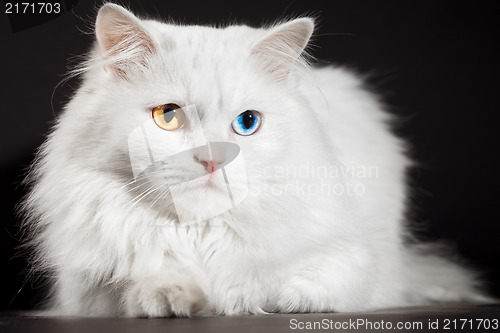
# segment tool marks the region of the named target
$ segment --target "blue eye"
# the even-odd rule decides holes
[[[259,112],[252,110],[247,110],[239,115],[233,120],[231,125],[234,132],[240,135],[244,136],[248,136],[254,134],[259,128],[261,126],[262,118],[261,114]]]

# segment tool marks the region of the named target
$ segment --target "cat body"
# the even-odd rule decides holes
[[[302,54],[313,31],[313,20],[304,17],[260,30],[240,25],[221,28],[175,25],[139,19],[117,5],[107,4],[100,9],[96,25],[97,44],[85,65],[83,83],[65,109],[39,152],[29,178],[32,188],[24,203],[36,268],[51,275],[54,282],[50,305],[52,313],[65,315],[150,317],[277,312],[361,311],[385,307],[425,304],[436,301],[487,301],[477,289],[474,274],[419,247],[404,244],[409,234],[404,225],[406,196],[405,173],[409,163],[403,142],[392,134],[389,128],[390,117],[376,97],[365,89],[361,80],[345,69],[334,67],[315,68],[306,65]],[[185,107],[186,125],[175,131],[165,131],[154,124],[151,109],[167,102]],[[251,135],[239,135],[231,127],[232,120],[246,110],[258,110],[263,119],[258,131]],[[214,155],[212,142],[229,142],[238,146],[238,158],[229,163],[224,151]],[[146,172],[140,161],[161,161],[163,167]],[[193,148],[212,147],[209,159]],[[184,151],[190,158],[168,163]],[[231,202],[231,208],[218,213],[216,207]],[[215,159],[221,158],[219,169],[213,168]],[[243,192],[238,203],[233,198]]]

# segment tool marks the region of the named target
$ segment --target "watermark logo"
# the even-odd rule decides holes
[[[231,210],[244,201],[250,191],[242,151],[237,143],[217,141],[203,128],[195,105],[181,107],[186,121],[182,126],[173,130],[164,130],[151,119],[136,127],[128,136],[128,143],[130,162],[136,184],[145,197],[154,193],[156,197],[153,202],[177,216],[178,221],[184,225],[198,223],[211,219]],[[254,162],[249,165],[253,173],[252,197],[266,197],[279,203],[294,201],[301,203],[307,208],[311,207],[310,203],[319,201],[325,204],[335,197],[364,196],[367,191],[366,185],[379,177],[379,168],[375,165],[367,165],[363,163],[334,161],[330,165],[323,158],[317,161],[302,159],[291,159],[277,165],[267,165]]]
[[[313,200],[318,197],[361,196],[366,195],[366,182],[370,179],[375,179],[379,178],[379,168],[375,165],[367,165],[353,161],[346,163],[331,164],[319,163],[312,161],[302,161],[298,164],[275,166],[264,166],[259,169],[264,178],[279,180],[268,184],[261,191],[277,196],[285,194],[291,195],[308,200]]]
[[[137,183],[145,183],[152,193],[154,189],[168,188],[168,197],[171,202],[165,204],[177,214],[178,221],[182,224],[191,224],[201,222],[217,216],[232,209],[244,200],[248,193],[248,187],[243,157],[239,146],[231,142],[208,141],[205,136],[205,132],[202,126],[195,105],[182,107],[188,123],[179,130],[171,131],[166,131],[160,128],[152,121],[148,121],[135,128],[128,136],[129,155],[133,174]]]

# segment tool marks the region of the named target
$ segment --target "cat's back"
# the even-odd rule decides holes
[[[348,182],[361,185],[364,191],[358,197],[361,208],[369,214],[379,215],[399,230],[398,222],[402,219],[404,212],[404,200],[406,196],[405,173],[411,162],[406,152],[406,143],[394,134],[392,125],[398,122],[397,117],[389,112],[382,102],[380,97],[371,90],[360,76],[345,67],[325,66],[311,69],[306,79],[300,81],[300,89],[310,108],[309,112],[317,117],[317,124],[318,130],[323,132],[333,154],[340,160],[342,172],[348,177]]]
[[[379,92],[375,93],[366,83],[364,79],[353,71],[345,67],[330,65],[328,66],[314,67],[300,80],[299,87],[311,109],[309,111],[315,115],[321,128],[330,138],[335,147],[344,153],[353,157],[359,156],[356,160],[361,161],[368,157],[369,161],[386,164],[382,161],[395,160],[399,163],[407,159],[404,154],[405,148],[404,142],[393,133],[392,125],[398,122],[397,117],[389,112],[383,102]]]

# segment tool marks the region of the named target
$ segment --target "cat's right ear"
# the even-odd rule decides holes
[[[108,3],[101,7],[98,13],[95,26],[95,31],[101,55],[107,68],[110,68],[116,71],[118,75],[122,76],[126,75],[128,69],[137,64],[143,63],[147,57],[155,52],[156,46],[151,37],[142,26],[140,20],[130,12],[118,5]]]
[[[310,39],[314,29],[314,20],[311,18],[303,17],[281,24],[270,29],[267,34],[252,47],[251,54],[259,57],[263,66],[268,72],[274,76],[277,81],[285,81],[289,75],[294,65],[304,51]]]

